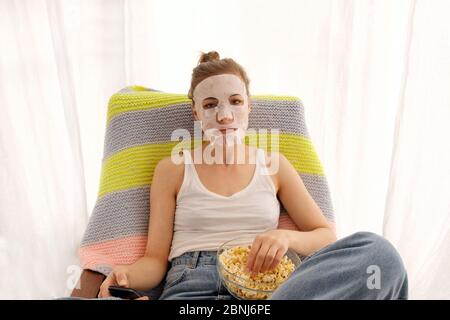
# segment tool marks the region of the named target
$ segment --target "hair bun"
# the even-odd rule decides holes
[[[220,60],[220,56],[218,52],[214,51],[211,51],[207,53],[203,53],[202,51],[199,61],[198,65],[199,64],[210,61],[219,60]]]

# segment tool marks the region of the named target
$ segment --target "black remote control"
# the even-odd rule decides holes
[[[129,299],[131,300],[136,299],[143,296],[142,294],[135,290],[134,289],[117,286],[109,286],[109,291],[112,296],[117,297],[124,299]]]

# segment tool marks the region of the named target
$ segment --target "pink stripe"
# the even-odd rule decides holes
[[[122,264],[126,265],[131,264],[144,255],[147,243],[147,236],[141,236],[136,236],[112,240],[104,242],[86,246],[80,248],[79,255],[82,268],[87,269],[93,268],[99,265],[108,265],[112,267],[116,265]],[[287,214],[279,217],[278,229],[299,230],[297,226]],[[336,231],[334,223],[330,222],[329,223],[335,232]]]
[[[107,241],[86,246],[80,248],[79,253],[82,268],[87,269],[100,265],[108,265],[113,267],[118,264],[131,264],[144,255],[147,242],[147,236],[141,236],[135,236]]]
[[[279,217],[279,220],[278,229],[299,230],[295,223],[292,220],[288,215],[283,215]]]

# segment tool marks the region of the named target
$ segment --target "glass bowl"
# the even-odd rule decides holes
[[[219,277],[222,282],[229,292],[236,298],[242,300],[263,300],[269,298],[274,291],[285,281],[286,281],[294,270],[301,264],[301,260],[296,252],[289,249],[284,256],[282,262],[273,270],[258,274],[253,278],[247,273],[244,270],[247,255],[253,241],[254,237],[236,238],[221,245],[217,252],[217,266]],[[230,255],[233,251],[239,255]]]

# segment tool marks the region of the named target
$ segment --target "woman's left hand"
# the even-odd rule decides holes
[[[279,229],[275,230],[271,230],[256,236],[252,244],[246,267],[247,272],[254,274],[272,270],[278,265],[289,248],[289,239],[286,230]]]

